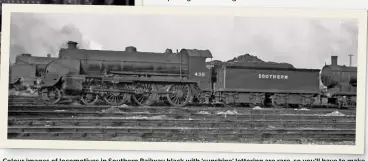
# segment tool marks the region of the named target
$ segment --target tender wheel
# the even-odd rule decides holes
[[[42,101],[47,104],[54,104],[58,103],[61,99],[62,95],[61,96],[61,91],[55,87],[51,86],[53,87],[47,87],[40,90],[40,93]]]
[[[166,95],[168,101],[171,105],[181,107],[187,105],[191,97],[190,87],[187,85],[170,85],[168,89],[169,94]]]
[[[135,88],[135,94],[132,95],[132,98],[134,102],[141,106],[149,106],[155,103],[156,98],[154,93],[152,92],[156,91],[155,86],[151,85],[153,84],[143,83],[145,84],[137,84]]]
[[[117,86],[113,85],[115,86],[111,86],[110,89],[113,92],[107,92],[103,97],[103,98],[105,102],[111,105],[120,105],[124,103],[128,100],[129,96],[130,95],[126,93],[114,92],[113,90],[118,90]],[[128,86],[126,85],[124,85],[124,89],[128,89]]]
[[[80,99],[83,104],[88,105],[93,105],[98,101],[99,97],[97,93],[93,93],[93,86],[89,86],[91,87],[89,89],[84,91],[81,95]]]

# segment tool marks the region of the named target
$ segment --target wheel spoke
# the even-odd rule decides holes
[[[120,105],[126,102],[129,97],[129,94],[121,92],[115,91],[121,89],[116,85],[110,85],[110,88],[108,88],[112,91],[107,92],[103,97],[103,98],[105,101],[107,103],[111,105]],[[124,84],[123,89],[128,89],[128,86]]]
[[[154,98],[154,94],[151,92],[154,90],[155,86],[151,84],[146,83],[144,84],[137,84],[135,87],[135,94],[133,95],[132,96],[133,101],[137,104],[141,106],[149,106],[153,104],[156,100]]]
[[[171,85],[168,89],[169,94],[166,96],[170,104],[174,106],[180,106],[178,107],[184,106],[189,102],[190,96],[190,89],[188,85]]]

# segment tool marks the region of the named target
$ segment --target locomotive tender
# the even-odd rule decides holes
[[[112,105],[120,105],[130,101],[141,106],[149,106],[157,102],[165,101],[174,106],[184,106],[188,104],[206,104],[210,103],[239,104],[285,107],[292,106],[305,106],[318,105],[342,107],[355,107],[356,97],[356,67],[337,66],[337,57],[332,55],[332,64],[323,66],[321,73],[319,69],[299,69],[289,65],[279,64],[251,63],[242,64],[236,63],[223,63],[214,65],[206,62],[206,58],[213,58],[210,50],[184,49],[175,53],[169,49],[162,53],[141,52],[132,46],[126,47],[125,51],[106,51],[79,49],[76,42],[68,41],[68,48],[60,49],[58,58],[46,59],[50,61],[43,68],[44,73],[33,85],[38,88],[39,94],[45,103],[56,104],[63,98],[78,98],[83,104],[92,105],[101,99],[106,103]],[[327,87],[326,91],[320,91],[320,81]]]
[[[280,65],[273,65],[273,67],[269,65],[247,63],[242,65],[236,64],[224,64],[218,71],[217,77],[217,82],[215,82],[216,96],[223,100],[226,104],[235,103],[240,103],[271,106],[307,105],[312,104],[314,99],[319,93],[319,69],[299,69],[292,67],[284,67]]]
[[[9,72],[9,76],[10,88],[13,89],[19,90],[24,89],[35,84],[35,81],[42,79],[45,73],[45,68],[47,64],[58,58],[51,57],[49,53],[47,57],[41,57],[33,56],[30,54],[22,54],[17,56],[15,62],[10,68]]]

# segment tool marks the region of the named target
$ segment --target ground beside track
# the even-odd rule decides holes
[[[351,145],[355,143],[355,110],[317,109],[272,109],[258,108],[254,109],[225,107],[218,108],[210,107],[169,107],[165,106],[151,107],[139,107],[123,106],[119,107],[101,106],[90,106],[72,105],[50,106],[39,105],[35,103],[27,104],[27,99],[15,97],[9,100],[8,129],[8,139],[66,140],[101,140],[124,141],[148,141],[201,142],[221,142],[302,144],[344,144]]]

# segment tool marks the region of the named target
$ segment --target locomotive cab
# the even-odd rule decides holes
[[[206,65],[206,59],[208,58],[212,58],[212,53],[208,50],[187,49],[183,49],[179,52],[182,54],[187,54],[189,57],[189,79],[198,83],[199,88],[203,91],[211,92],[211,83],[209,83],[211,79],[211,75],[212,69],[211,65]]]

